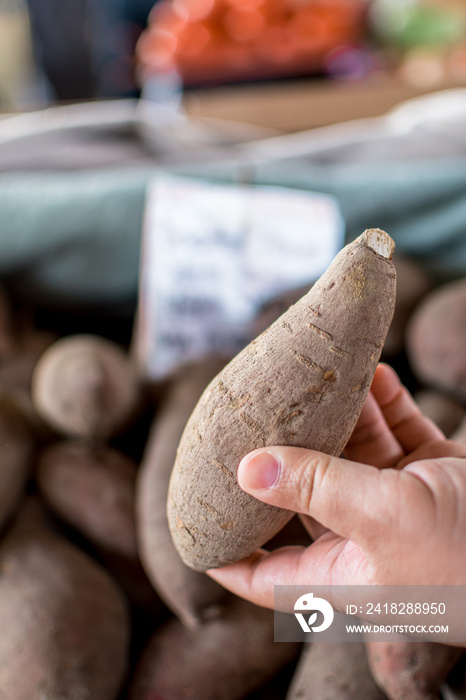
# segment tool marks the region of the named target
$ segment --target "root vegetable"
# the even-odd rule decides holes
[[[152,583],[166,604],[187,627],[193,627],[219,614],[226,595],[225,590],[204,574],[188,568],[182,561],[174,546],[168,527],[166,508],[168,485],[179,442],[188,419],[205,387],[225,363],[217,359],[212,358],[202,363],[185,367],[173,381],[157,414],[146,446],[137,480],[136,515],[139,547],[142,563]]]
[[[117,586],[100,566],[71,544],[46,529],[34,510],[35,504],[28,503],[21,513],[13,528],[0,545],[0,684],[2,700],[30,700],[35,697],[55,700],[115,700],[125,675],[129,637],[129,622],[125,603]]]
[[[466,445],[466,416],[461,422],[454,432],[451,434],[450,439],[461,443]]]
[[[76,335],[60,339],[43,354],[35,370],[32,385],[33,400],[39,414],[57,431],[70,436],[84,438],[107,438],[122,428],[135,411],[139,396],[139,386],[136,369],[124,351],[116,344],[101,337],[89,335]]]
[[[458,397],[462,402],[466,401],[466,360],[464,350],[466,342],[466,279],[461,280],[445,285],[430,293],[417,309],[410,322],[407,335],[407,349],[411,367],[418,378],[428,386],[434,387]]]
[[[368,658],[372,674],[376,682],[390,700],[438,700],[440,696],[440,688],[462,654],[463,650],[448,646],[435,643],[399,641],[401,642],[370,642],[366,643]]]
[[[48,506],[63,522],[72,527],[85,537],[97,551],[101,558],[121,584],[133,604],[152,613],[159,613],[161,606],[159,599],[143,570],[139,559],[136,535],[134,495],[137,467],[133,460],[111,447],[94,447],[75,441],[64,441],[47,446],[40,454],[36,468],[36,480],[40,494]]]
[[[443,432],[448,437],[457,429],[465,415],[464,405],[450,397],[438,392],[431,390],[425,390],[417,393],[414,397],[417,404],[421,411],[437,425]]]
[[[173,700],[239,700],[269,680],[298,653],[299,643],[274,643],[274,616],[271,610],[258,607],[237,598],[231,598],[230,604],[221,616],[211,620],[195,629],[187,629],[181,622],[174,618],[158,630],[149,641],[139,660],[129,691],[129,700],[148,700],[152,698]]]
[[[385,232],[371,228],[340,252],[328,270],[306,295],[236,357],[207,388],[195,409],[183,434],[170,484],[168,503],[169,526],[174,542],[184,562],[199,571],[217,567],[242,559],[274,536],[292,516],[290,512],[258,501],[241,490],[236,481],[237,467],[242,457],[253,449],[270,445],[291,445],[311,448],[338,456],[351,434],[369,390],[393,313],[395,298],[395,271],[391,260],[394,244]]]
[[[134,487],[137,468],[135,463],[127,456],[110,447],[94,448],[76,441],[64,441],[47,446],[40,454],[36,469],[36,479],[40,492],[47,504],[62,520],[76,529],[95,545],[104,550],[132,558],[138,557],[134,516]]]
[[[384,696],[373,680],[370,672],[365,649],[363,643],[320,643],[305,644],[287,695],[287,700],[383,700]]]

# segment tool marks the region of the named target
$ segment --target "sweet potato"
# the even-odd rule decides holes
[[[365,649],[363,643],[324,643],[320,642],[313,644],[305,644],[302,654],[287,695],[287,700],[383,700],[384,696],[373,680],[370,672]]]
[[[2,529],[14,513],[26,489],[26,485],[29,477],[34,445],[32,435],[21,414],[11,402],[8,397],[0,396],[0,461],[1,467],[0,490],[0,529]]]
[[[101,567],[73,545],[47,529],[35,511],[36,504],[27,503],[10,532],[0,544],[0,684],[2,700],[27,700],[43,698],[52,700],[115,700],[127,669],[127,654],[129,638],[129,622],[125,603],[117,586]]]
[[[438,426],[444,433],[448,437],[457,429],[465,415],[465,411],[462,404],[449,396],[433,390],[423,390],[415,394],[414,398],[420,410]]]
[[[32,382],[32,398],[37,411],[54,429],[63,434],[75,437],[104,439],[114,434],[125,425],[136,408],[139,396],[139,384],[136,369],[129,357],[118,345],[104,338],[90,335],[76,335],[60,339],[43,354],[35,369]]]
[[[133,460],[112,447],[95,447],[75,441],[63,441],[48,446],[41,451],[36,466],[36,481],[40,494],[49,508],[65,523],[75,529],[89,541],[107,566],[119,581],[133,604],[148,611],[157,612],[161,607],[159,599],[143,570],[139,559],[136,536],[135,511],[135,500],[134,495],[137,467]]]
[[[461,443],[466,445],[466,416],[461,422],[454,432],[450,435],[450,439]]]
[[[299,649],[299,643],[274,643],[274,617],[272,611],[233,597],[221,617],[217,617],[194,629],[187,629],[175,617],[156,631],[149,641],[139,660],[129,691],[129,700],[187,700],[239,700],[274,676],[281,668],[295,657]]]
[[[237,467],[242,457],[253,449],[270,445],[296,445],[337,455],[341,452],[351,434],[369,390],[394,309],[396,274],[391,260],[394,244],[385,232],[371,228],[340,252],[328,270],[304,297],[229,363],[204,392],[184,431],[170,483],[168,509],[170,531],[182,559],[191,567],[200,570],[218,567],[241,559],[269,540],[292,517],[292,513],[260,502],[239,489],[236,479]]]
[[[62,520],[76,529],[99,548],[134,558],[138,557],[134,516],[134,488],[137,466],[129,457],[110,447],[101,447],[95,448],[77,441],[63,441],[50,445],[42,450],[37,461],[36,478],[40,493],[51,508]]]
[[[407,334],[407,348],[409,360],[413,371],[418,378],[428,386],[435,387],[466,402],[466,358],[464,350],[466,342],[466,280],[462,279],[441,287],[431,292],[417,309],[410,322]]]
[[[461,649],[435,643],[398,641],[396,642],[367,642],[366,646],[370,668],[375,681],[384,692],[389,700],[438,700],[440,696],[440,688],[463,653]]]
[[[225,363],[220,360],[212,358],[202,363],[190,365],[181,370],[170,386],[153,424],[146,446],[137,480],[136,495],[136,516],[139,547],[142,563],[152,583],[166,604],[186,626],[193,627],[220,613],[222,603],[226,596],[225,590],[204,574],[188,568],[181,560],[175,548],[169,531],[166,512],[167,493],[170,476],[176,456],[177,447],[187,421],[205,387]]]

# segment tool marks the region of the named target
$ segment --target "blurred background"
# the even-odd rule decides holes
[[[13,111],[52,103],[105,98],[137,97],[141,94],[159,100],[168,90],[186,89],[258,82],[309,79],[319,88],[330,83],[377,84],[405,89],[423,91],[464,84],[466,80],[466,5],[460,0],[210,0],[124,0],[74,0],[64,3],[59,0],[0,0],[0,110]]]

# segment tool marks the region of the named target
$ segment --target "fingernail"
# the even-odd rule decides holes
[[[280,472],[280,463],[273,455],[267,452],[261,452],[259,454],[243,459],[240,465],[240,472],[242,485],[251,490],[255,490],[271,488],[277,483]]]

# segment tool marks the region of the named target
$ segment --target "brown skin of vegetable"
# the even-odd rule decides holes
[[[440,696],[440,688],[464,651],[450,646],[433,643],[399,641],[401,642],[366,642],[366,647],[370,668],[375,681],[384,692],[389,700],[438,700]]]
[[[466,445],[466,416],[461,422],[455,431],[451,434],[451,439],[455,441],[455,442],[459,442]]]
[[[394,244],[384,232],[372,229],[341,251],[328,270],[305,296],[235,358],[207,388],[188,422],[181,441],[170,484],[168,503],[169,526],[176,547],[185,563],[195,569],[204,570],[232,563],[250,554],[276,534],[292,516],[291,512],[260,502],[240,489],[236,478],[238,463],[251,450],[269,445],[291,445],[309,448],[335,455],[340,454],[351,434],[369,390],[393,312],[396,274],[391,259]]]
[[[407,334],[407,351],[412,370],[421,381],[428,386],[435,387],[458,398],[462,401],[466,402],[466,362],[464,349],[466,344],[466,279],[461,280],[445,285],[430,293],[417,309],[410,322]]]
[[[314,644],[306,643],[301,656],[285,700],[381,700],[385,697],[372,678],[369,668],[364,643],[341,643],[319,642]]]
[[[454,399],[439,392],[431,390],[424,390],[415,394],[414,398],[422,413],[432,420],[442,431],[449,438],[458,427],[465,415],[465,411],[463,405]]]
[[[125,602],[116,584],[100,566],[71,544],[47,529],[36,510],[37,504],[28,502],[12,529],[0,545],[0,686],[3,700],[30,700],[34,698],[47,698],[53,700],[115,700],[126,673],[129,638],[129,622]]]
[[[205,387],[226,362],[216,358],[211,358],[202,363],[190,365],[181,370],[168,389],[150,433],[138,474],[136,492],[136,516],[139,548],[142,563],[153,585],[166,604],[186,626],[192,628],[221,613],[221,606],[227,595],[224,589],[204,574],[188,568],[182,561],[175,548],[169,531],[166,512],[166,503],[169,480],[176,457],[176,451],[187,421]]]
[[[86,439],[106,439],[125,427],[137,411],[140,398],[140,388],[136,367],[125,352],[116,344],[102,337],[90,335],[76,335],[63,338],[54,343],[42,356],[35,369],[32,382],[32,398],[38,414],[57,431],[71,437]]]
[[[30,470],[34,447],[34,441],[31,433],[21,414],[8,397],[2,396],[0,400],[0,462],[1,468],[0,491],[0,529],[3,529],[5,525],[14,514],[25,492]]]
[[[273,612],[233,597],[221,616],[211,620],[196,629],[187,629],[181,622],[174,618],[157,630],[143,651],[130,686],[129,700],[187,700],[240,700],[274,676],[278,671],[295,657],[300,647],[297,643],[274,643],[274,629]]]
[[[63,441],[51,445],[42,450],[37,461],[36,470],[36,481],[41,495],[47,504],[59,518],[79,531],[91,542],[101,549],[131,558],[138,557],[134,516],[134,488],[137,466],[129,457],[110,447],[94,447],[75,441]]]
[[[41,450],[36,467],[36,482],[41,496],[47,505],[63,522],[72,527],[85,537],[97,551],[100,557],[118,580],[134,605],[153,614],[159,614],[162,605],[140,564],[137,545],[134,506],[134,495],[137,467],[134,461],[124,454],[108,446],[95,447],[76,441],[63,441],[49,446]]]

